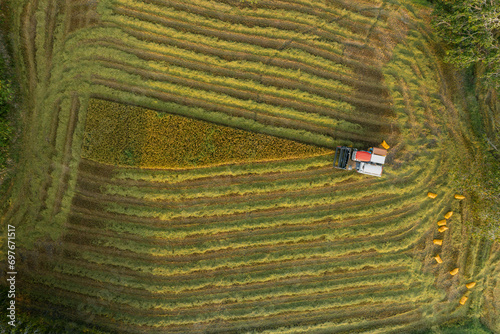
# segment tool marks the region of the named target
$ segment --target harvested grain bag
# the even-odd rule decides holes
[[[467,284],[466,285],[466,286],[468,289],[472,289],[474,286],[475,288],[476,282],[471,282]]]
[[[438,227],[439,226],[445,226],[447,222],[446,219],[444,219],[437,222]]]
[[[447,228],[449,227],[443,226],[442,226],[437,230],[442,233],[443,232],[449,229]]]

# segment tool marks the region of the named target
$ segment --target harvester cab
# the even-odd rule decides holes
[[[336,168],[347,170],[355,170],[360,173],[379,177],[382,175],[383,167],[387,153],[387,150],[379,148],[371,148],[367,151],[364,151],[344,146],[338,146],[336,149],[333,165]]]

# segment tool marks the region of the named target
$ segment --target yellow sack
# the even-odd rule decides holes
[[[447,228],[449,227],[443,226],[442,226],[437,230],[442,233],[443,232],[449,229]]]
[[[442,245],[442,240],[440,239],[435,239],[434,238],[433,243],[437,245]]]
[[[381,144],[382,147],[387,150],[388,149],[391,147],[385,142],[387,141],[383,140],[383,142]]]
[[[465,303],[468,299],[468,297],[464,296],[460,299],[459,303],[462,305],[466,304]]]
[[[467,284],[466,283],[466,287],[469,289],[473,288],[474,286],[475,288],[476,282],[471,282]]]
[[[450,211],[443,216],[447,219],[448,219],[453,215],[453,211]]]
[[[446,219],[444,219],[437,222],[438,227],[439,226],[445,226],[447,222]]]
[[[465,196],[464,195],[456,194],[454,196],[455,199],[461,200],[465,199]]]
[[[451,275],[453,276],[457,274],[459,270],[459,268],[456,268],[451,271],[450,272]]]
[[[430,192],[428,192],[427,196],[430,198],[434,199],[437,195],[437,194]]]
[[[439,264],[443,262],[439,255],[435,256],[434,259],[438,262],[436,263],[440,263]]]

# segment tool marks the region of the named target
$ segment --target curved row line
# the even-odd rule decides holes
[[[253,318],[258,314],[264,316],[274,315],[284,312],[305,311],[310,309],[308,301],[314,297],[315,302],[314,309],[323,308],[330,308],[334,306],[350,306],[365,302],[393,301],[397,299],[408,299],[416,302],[422,299],[419,295],[421,285],[412,283],[408,286],[404,284],[382,288],[378,287],[356,288],[355,290],[345,291],[340,296],[337,292],[343,289],[338,289],[328,292],[304,296],[293,296],[275,297],[271,300],[241,301],[225,304],[226,313],[235,312],[224,316],[230,318],[237,317],[241,319],[248,317]],[[95,297],[100,296],[104,301],[112,299],[115,304],[119,303],[126,307],[132,307],[134,312],[143,316],[158,316],[169,317],[169,323],[174,324],[186,323],[185,317],[192,316],[194,321],[207,320],[215,320],[218,316],[218,305],[209,306],[201,304],[200,309],[193,307],[183,309],[175,308],[171,310],[163,308],[155,303],[148,307],[148,303],[141,298],[134,303],[132,299],[120,300],[119,293],[115,296],[103,297],[93,289],[73,286],[67,281],[57,280],[51,276],[45,277],[41,276],[40,281],[46,280],[53,286],[72,292],[84,293],[89,297]],[[253,312],[248,312],[247,308],[251,308]],[[254,312],[257,307],[259,312]],[[369,297],[365,295],[369,292]]]
[[[163,333],[167,331],[171,333],[184,333],[188,331],[192,333],[228,333],[244,328],[248,330],[263,328],[274,328],[289,324],[289,314],[285,314],[258,319],[246,320],[233,319],[229,322],[218,322],[213,324],[200,322],[195,325],[193,324],[170,326],[153,321],[148,324],[139,325],[129,317],[123,318],[122,314],[129,313],[127,308],[121,307],[118,311],[109,309],[109,305],[98,298],[87,297],[83,295],[71,297],[63,290],[56,288],[32,290],[32,294],[47,301],[54,309],[69,319],[76,319],[72,310],[76,309],[81,302],[82,298],[87,298],[88,304],[94,306],[82,312],[83,314],[92,315],[108,328],[118,330],[122,333],[134,333],[145,330],[149,333]],[[359,308],[365,304],[342,308],[331,308],[329,313],[324,310],[304,312],[295,312],[293,316],[297,324],[314,324],[320,322],[342,319],[348,319],[361,316],[378,318],[381,313],[387,316],[400,313],[404,313],[415,309],[414,302],[396,303],[390,305],[379,303],[371,305],[371,316],[366,314],[366,308]],[[66,307],[59,307],[62,303]],[[109,317],[115,320],[110,322]]]
[[[187,40],[191,36],[196,36],[198,40],[200,35],[211,40],[215,38],[231,42],[258,46],[267,49],[281,50],[284,46],[298,49],[308,53],[336,63],[343,63],[351,67],[362,69],[368,76],[367,80],[371,79],[377,81],[379,77],[378,69],[372,66],[350,59],[345,58],[340,55],[333,53],[329,50],[313,44],[306,40],[277,40],[263,37],[255,38],[253,34],[244,33],[236,33],[231,30],[224,30],[212,29],[205,27],[198,29],[198,22],[188,24],[164,17],[159,17],[137,9],[130,9],[122,7],[113,7],[113,11],[118,15],[129,17],[139,21],[141,25],[150,27],[153,31],[156,30],[156,24],[160,25],[163,29],[172,29],[176,31],[187,31],[183,34]]]
[[[108,88],[114,91],[141,95],[142,97],[155,99],[161,101],[200,109],[200,118],[215,123],[253,131],[279,136],[288,139],[296,140],[307,144],[314,143],[317,145],[330,148],[336,145],[334,138],[350,138],[360,141],[366,140],[365,137],[321,127],[314,126],[307,123],[288,120],[285,124],[282,118],[260,114],[250,110],[237,107],[227,106],[195,97],[186,97],[191,94],[188,94],[184,97],[177,94],[169,93],[168,90],[159,83],[149,83],[153,85],[148,88],[148,83],[132,80],[135,84],[126,83],[117,81],[115,75],[119,73],[112,73],[107,69],[101,69],[107,72],[107,77],[103,77],[99,75],[94,75],[92,79],[96,92],[101,91],[94,95],[101,98],[106,97],[104,88]],[[221,117],[214,117],[217,115],[224,115]],[[122,71],[119,75],[123,75]]]
[[[362,245],[350,239],[337,246],[332,242],[323,240],[311,241],[307,243],[264,247],[236,250],[228,254],[223,253],[224,257],[206,257],[212,254],[203,254],[204,258],[194,263],[187,261],[188,256],[177,257],[167,256],[154,256],[119,250],[110,247],[84,246],[87,250],[80,255],[90,261],[102,261],[109,264],[115,263],[132,268],[138,267],[143,271],[148,271],[159,275],[166,276],[185,274],[192,272],[220,271],[229,268],[241,268],[266,263],[270,263],[300,259],[306,259],[329,256],[328,257],[344,256],[351,253],[373,250],[384,252],[407,249],[416,242],[420,233],[428,227],[419,224],[379,237],[372,238],[368,236],[360,239],[365,239]],[[114,253],[119,253],[119,257],[104,256],[104,250]],[[128,258],[127,263],[123,263],[125,258]],[[268,253],[270,248],[273,253]]]
[[[295,225],[272,229],[268,228],[259,230],[246,230],[236,233],[213,234],[208,237],[192,239],[187,245],[183,239],[174,240],[170,239],[160,239],[154,234],[150,237],[145,237],[140,234],[133,235],[120,233],[115,241],[116,232],[111,231],[107,232],[102,228],[95,228],[70,222],[67,226],[68,230],[67,238],[74,233],[77,239],[82,231],[86,232],[85,240],[92,240],[92,244],[113,247],[138,253],[154,254],[154,256],[167,255],[183,256],[187,255],[191,257],[203,254],[216,256],[217,252],[233,251],[244,248],[269,245],[278,246],[285,244],[289,245],[306,242],[326,239],[332,241],[350,236],[336,245],[343,244],[347,240],[355,240],[359,232],[364,239],[368,234],[372,237],[388,234],[400,229],[415,217],[410,214],[415,213],[415,206],[411,206],[412,209],[401,214],[392,216],[389,220],[382,220],[372,217],[372,222],[369,226],[365,224],[357,226],[337,226],[329,221],[322,221],[300,226]]]
[[[145,301],[141,308],[153,308],[173,311],[178,310],[191,310],[195,308],[213,307],[221,303],[228,305],[238,303],[261,302],[275,298],[296,298],[307,297],[312,294],[317,295],[346,291],[348,295],[361,294],[360,290],[368,288],[376,289],[384,285],[392,286],[397,285],[403,286],[408,284],[411,273],[407,271],[397,271],[392,268],[387,268],[389,274],[385,273],[374,276],[357,276],[349,281],[339,278],[331,280],[326,276],[316,277],[311,281],[306,278],[304,284],[300,279],[300,285],[280,285],[276,287],[274,282],[255,286],[251,284],[241,290],[239,286],[231,286],[219,292],[212,289],[192,291],[170,293],[154,292],[158,287],[143,285],[139,288],[126,285],[106,278],[102,281],[86,276],[69,276],[63,272],[58,272],[53,276],[60,281],[65,281],[74,286],[81,286],[80,291],[88,289],[90,296],[95,295],[105,283],[109,298],[120,303]],[[46,276],[41,272],[41,277]],[[340,298],[345,294],[339,294]],[[293,281],[298,282],[298,278]]]

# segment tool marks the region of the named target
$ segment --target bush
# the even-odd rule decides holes
[[[451,63],[460,68],[467,68],[476,64],[483,64],[486,69],[483,77],[490,86],[500,88],[500,19],[500,9],[497,1],[470,0],[466,1],[442,1],[436,1],[434,13],[433,25],[439,35],[451,48],[446,51],[445,61]]]
[[[9,81],[4,80],[0,80],[0,169],[5,168],[8,157],[8,152],[10,145],[13,132],[11,127],[6,117],[8,116],[10,108],[10,104],[12,100],[13,93],[11,85]],[[0,74],[3,74],[3,68],[0,68]]]

